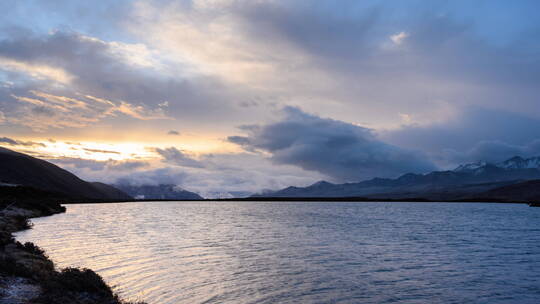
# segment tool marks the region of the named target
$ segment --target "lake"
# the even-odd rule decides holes
[[[540,299],[540,209],[515,204],[466,203],[241,202],[139,202],[135,203],[67,205],[67,213],[33,220],[35,228],[16,234],[20,242],[31,241],[42,247],[59,267],[75,266],[91,268],[100,274],[126,298],[144,300],[150,304],[171,303],[538,303]]]

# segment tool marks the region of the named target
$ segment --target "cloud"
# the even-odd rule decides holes
[[[306,113],[298,108],[288,107],[283,109],[284,118],[280,121],[264,125],[252,126],[242,129],[248,132],[248,136],[231,136],[227,140],[240,145],[249,151],[257,150],[269,153],[271,158],[275,163],[295,165],[303,169],[316,171],[343,181],[355,181],[372,177],[394,177],[407,172],[424,172],[434,169],[433,165],[420,153],[387,144],[377,139],[372,130],[355,125]]]
[[[164,148],[166,149],[155,148],[155,152],[162,156],[164,162],[174,165],[179,166],[186,167],[199,168],[203,168],[204,164],[188,156],[183,152],[174,147]]]
[[[230,192],[259,192],[263,189],[277,190],[291,185],[300,186],[305,186],[326,177],[315,172],[305,171],[295,166],[275,164],[258,154],[244,153],[234,154],[210,154],[202,155],[199,161],[205,165],[200,167],[171,166],[167,163],[148,161],[100,161],[76,158],[67,158],[49,159],[54,163],[74,173],[85,180],[94,181],[96,180],[112,184],[120,183],[141,185],[173,184],[190,191],[194,191],[205,197],[231,197]]]
[[[398,129],[379,132],[381,138],[388,142],[402,147],[419,149],[427,153],[433,161],[443,168],[452,168],[465,162],[486,161],[499,161],[516,155],[531,156],[535,154],[536,141],[540,139],[540,118],[513,112],[491,109],[483,107],[468,107],[462,109],[450,120],[428,125],[408,124]]]
[[[87,169],[94,172],[98,171],[102,174],[109,174],[113,175],[122,174],[127,171],[131,172],[148,167],[150,165],[147,161],[125,160],[114,160],[110,159],[105,161],[100,161],[96,160],[71,157],[64,157],[60,158],[48,159],[50,161],[71,171],[77,172],[86,172],[83,170]]]
[[[410,35],[407,33],[402,31],[396,34],[390,36],[390,39],[394,44],[399,45],[403,43],[403,41]]]
[[[48,80],[56,82],[63,85],[67,85],[71,83],[73,76],[66,72],[65,70],[51,66],[43,64],[34,64],[0,57],[0,68],[10,71],[22,72],[36,79],[43,80]]]
[[[129,160],[121,161],[109,160],[107,163],[107,168],[111,170],[124,171],[131,171],[148,167],[150,165],[148,162],[144,161]]]
[[[327,116],[346,121],[354,121],[375,128],[398,128],[401,122],[394,118],[400,113],[411,114],[415,122],[427,125],[452,118],[453,113],[467,106],[480,106],[497,108],[540,116],[540,110],[537,106],[537,84],[540,77],[540,67],[536,52],[537,45],[530,45],[531,35],[537,36],[536,26],[529,27],[530,31],[517,32],[503,43],[487,38],[479,28],[485,28],[490,22],[485,20],[474,20],[463,15],[463,3],[455,4],[443,1],[433,1],[433,5],[415,5],[413,10],[403,5],[384,1],[345,1],[336,6],[334,1],[315,1],[311,4],[295,1],[215,1],[210,5],[200,5],[199,0],[188,5],[172,1],[145,1],[136,3],[128,29],[139,39],[179,60],[187,58],[197,71],[218,77],[226,83],[255,90],[263,105],[272,102],[297,105],[308,111],[323,111]],[[254,121],[269,112],[249,107]],[[484,9],[478,4],[468,4],[469,9],[479,12]],[[395,15],[396,8],[407,10],[407,14]],[[399,48],[381,47],[388,43],[399,44]],[[514,100],[519,106],[515,106],[507,101]]]
[[[37,146],[42,147],[46,147],[46,145],[42,143],[38,142],[28,141],[24,141],[16,140],[11,138],[5,137],[0,137],[0,144],[4,143],[12,146],[16,146],[35,147]]]
[[[96,153],[113,154],[120,154],[120,152],[114,151],[105,150],[95,149],[83,148],[84,152],[85,151]]]
[[[31,32],[22,36],[16,31],[6,33],[12,36],[4,39],[0,35],[0,74],[6,74],[11,84],[7,86],[0,86],[0,107],[9,119],[10,124],[27,126],[37,131],[43,131],[49,128],[79,128],[102,121],[106,118],[122,115],[137,120],[154,120],[176,118],[181,118],[185,121],[200,121],[199,117],[210,117],[220,115],[222,121],[226,121],[221,114],[229,108],[237,107],[232,103],[234,90],[224,87],[214,79],[190,73],[181,62],[169,62],[154,49],[150,49],[144,44],[128,44],[116,41],[110,42],[78,33],[57,30],[42,36]],[[129,124],[126,120],[117,119],[118,123]],[[228,119],[234,120],[234,115],[228,115]]]
[[[88,3],[58,0],[41,2],[0,4],[5,16],[0,22],[0,106],[4,135],[14,137],[34,131],[74,138],[80,135],[111,136],[102,130],[113,130],[116,137],[144,141],[148,133],[166,137],[164,129],[181,128],[182,132],[215,138],[231,134],[238,122],[252,127],[242,129],[247,135],[228,138],[250,152],[231,156],[198,154],[196,159],[187,151],[169,151],[160,166],[174,164],[175,160],[195,167],[172,166],[169,171],[153,166],[135,169],[137,174],[171,174],[201,191],[214,191],[218,186],[228,189],[280,186],[277,177],[296,186],[327,175],[342,180],[370,174],[396,174],[401,165],[394,161],[386,173],[382,162],[417,149],[422,150],[438,165],[448,166],[470,159],[534,151],[527,146],[540,137],[538,86],[540,75],[538,18],[533,18],[540,5],[533,1],[516,5],[493,18],[497,5],[487,8],[484,4],[468,1],[413,1],[408,3],[385,1],[288,1],[284,0],[184,1],[155,0]],[[316,135],[300,128],[313,142],[292,141],[283,148],[270,146],[284,139],[263,132],[275,125],[295,122],[301,126],[310,124],[297,117],[268,124],[261,123],[272,119],[273,111],[285,105],[294,105],[309,113],[323,113],[334,120],[317,117],[333,130],[343,122],[343,139],[336,144],[338,155],[353,165],[341,175],[334,171],[345,166],[328,156],[329,149],[314,149],[320,142],[336,140],[337,132],[325,134],[316,124],[310,128]],[[87,168],[81,173],[110,180],[119,176],[106,169],[93,171]],[[381,161],[373,160],[377,167],[365,169],[361,158],[370,159],[371,155],[387,155]],[[178,119],[174,125],[165,121],[166,117]],[[288,128],[283,137],[297,134]],[[294,157],[306,157],[306,164]],[[518,19],[529,22],[507,22]]]
[[[477,105],[540,115],[537,105],[537,84],[540,76],[535,43],[536,32],[518,32],[503,43],[496,43],[485,37],[479,29],[491,24],[485,20],[470,20],[462,8],[463,4],[437,1],[430,5],[415,5],[414,11],[404,5],[381,1],[345,1],[335,5],[334,1],[319,0],[309,4],[300,1],[156,1],[149,0],[114,5],[115,9],[103,9],[111,4],[102,3],[92,6],[81,4],[61,5],[63,11],[44,4],[43,14],[54,14],[80,25],[74,15],[77,6],[87,13],[81,21],[113,10],[118,18],[107,18],[103,23],[123,26],[110,26],[107,33],[90,31],[98,22],[80,32],[63,30],[61,26],[47,34],[24,31],[6,31],[7,38],[0,40],[0,57],[32,66],[46,65],[63,71],[70,76],[70,87],[56,87],[45,81],[22,79],[11,70],[10,79],[20,91],[15,96],[27,96],[28,89],[38,90],[61,96],[72,96],[66,90],[153,109],[168,101],[167,115],[186,122],[186,129],[211,121],[231,129],[240,117],[247,123],[268,119],[269,104],[294,104],[308,111],[322,111],[326,116],[375,128],[398,128],[401,122],[394,118],[401,113],[408,113],[416,123],[429,124],[448,119],[464,106]],[[380,46],[392,42],[389,37],[403,44],[398,48],[385,48]],[[479,4],[468,4],[469,8],[477,12],[484,8]],[[396,7],[407,10],[407,14],[395,15]],[[9,108],[12,100],[5,99],[5,107]],[[250,106],[253,99],[258,106]]]
[[[540,156],[540,138],[523,145],[516,145],[496,140],[488,141],[481,141],[476,144],[470,149],[462,152],[451,149],[443,150],[442,157],[449,162],[461,164],[471,162],[484,161],[492,163],[503,161],[515,156],[528,157],[535,157]]]
[[[305,186],[323,178],[321,174],[305,171],[294,166],[273,164],[267,159],[255,154],[242,153],[240,154],[211,154],[202,156],[200,161],[205,163],[204,168],[183,167],[173,166],[140,171],[119,177],[116,182],[143,184],[157,184],[164,183],[177,185],[189,191],[194,191],[207,198],[220,197],[231,197],[230,192],[259,192],[264,189],[281,189],[290,185]]]
[[[114,182],[116,184],[141,185],[155,185],[164,184],[183,185],[188,177],[188,174],[175,168],[156,168],[158,169],[149,170],[135,173],[117,178]]]
[[[169,135],[180,135],[180,134],[179,132],[174,130],[171,130],[166,133]]]
[[[39,91],[31,90],[29,96],[21,96],[11,95],[20,104],[13,116],[8,119],[9,122],[27,126],[36,131],[42,132],[50,128],[81,128],[100,121],[105,118],[118,116],[119,113],[140,120],[165,119],[169,119],[160,108],[154,109],[148,109],[142,106],[134,106],[125,102],[115,102],[94,96],[75,93],[73,97],[55,95]],[[32,112],[32,116],[27,114]]]
[[[10,138],[5,137],[1,137],[0,140],[0,142],[5,143],[11,145],[18,145],[17,141]]]

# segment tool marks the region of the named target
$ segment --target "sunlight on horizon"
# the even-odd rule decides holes
[[[73,158],[77,158],[97,161],[118,160],[116,161],[137,160],[148,160],[161,159],[160,155],[155,152],[156,147],[162,149],[172,145],[169,143],[161,143],[125,142],[114,143],[87,141],[53,141],[39,139],[34,141],[22,141],[15,145],[4,144],[0,144],[0,147],[11,149],[20,152],[30,154],[37,157],[44,157],[52,159]],[[239,150],[233,146],[220,140],[206,140],[200,139],[188,142],[183,140],[181,150],[194,155],[213,153],[226,153],[235,152]]]

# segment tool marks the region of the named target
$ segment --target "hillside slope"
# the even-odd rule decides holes
[[[479,197],[483,197],[494,198],[504,200],[531,201],[540,201],[540,180],[532,180],[523,182],[505,186],[496,188],[486,192],[476,195]]]
[[[21,185],[43,190],[63,194],[72,199],[103,199],[107,200],[124,199],[130,199],[130,196],[111,186],[100,184],[94,184],[84,181],[73,174],[49,162],[32,157],[28,155],[0,147],[0,183]]]

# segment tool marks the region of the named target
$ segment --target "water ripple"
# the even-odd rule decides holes
[[[538,303],[540,289],[540,208],[529,208],[523,205],[414,203],[324,203],[282,202],[264,203],[242,202],[147,202],[118,204],[68,205],[68,213],[34,220],[34,229],[19,233],[16,237],[21,241],[32,241],[43,247],[59,266],[89,267],[97,271],[123,295],[129,298],[146,300],[150,303],[440,303]]]

